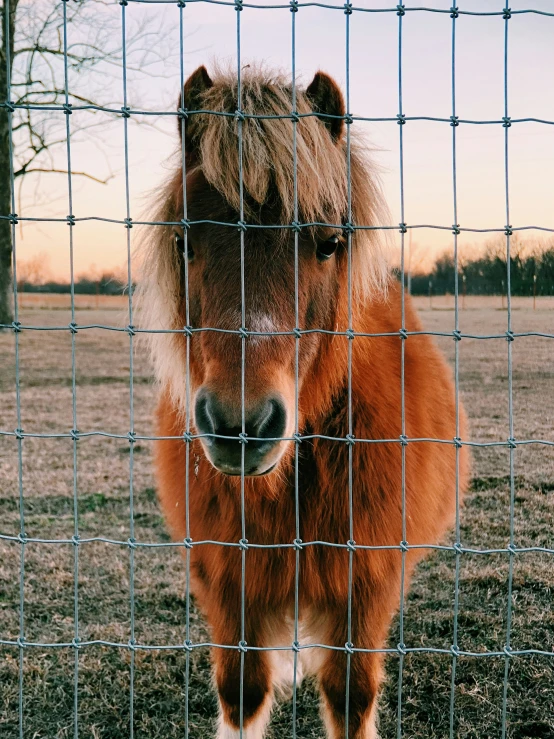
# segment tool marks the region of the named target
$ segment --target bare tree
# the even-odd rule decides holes
[[[71,117],[71,141],[86,133],[102,147],[102,134],[119,114],[99,111],[99,107],[121,110],[121,104],[110,100],[110,90],[114,89],[115,76],[121,77],[122,51],[120,18],[117,6],[102,0],[0,0],[2,38],[0,50],[0,324],[10,323],[12,319],[10,300],[13,220],[8,217],[12,212],[12,165],[14,183],[31,174],[67,174],[64,161],[56,152],[63,152],[66,142],[66,116],[77,107],[80,113]],[[126,45],[128,73],[147,70],[154,75],[157,64],[167,59],[166,45],[158,43],[163,32],[161,24],[155,27],[142,21],[129,29]],[[112,175],[107,158],[103,171],[72,171],[73,176],[86,177],[105,184]],[[14,154],[10,158],[10,137]]]

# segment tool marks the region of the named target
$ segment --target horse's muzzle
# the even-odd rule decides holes
[[[204,387],[197,392],[195,407],[195,424],[198,432],[201,436],[206,455],[215,468],[228,475],[235,475],[255,476],[269,473],[276,465],[281,455],[283,447],[282,438],[286,428],[286,410],[283,400],[278,396],[272,396],[263,400],[252,408],[244,408],[244,434],[243,431],[243,413],[240,405],[236,407],[221,401],[215,393]]]

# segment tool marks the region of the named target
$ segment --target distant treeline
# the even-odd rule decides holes
[[[533,295],[534,289],[537,295],[554,295],[554,246],[540,252],[528,255],[517,253],[510,258],[510,290],[512,295],[525,296]],[[495,249],[489,251],[484,255],[458,265],[458,287],[459,293],[478,295],[503,294],[507,292],[507,259]],[[428,295],[430,290],[435,295],[454,293],[455,277],[455,268],[453,255],[445,254],[437,260],[431,272],[424,274],[412,274],[411,279],[411,293],[417,295]]]
[[[484,255],[458,263],[458,289],[460,294],[479,295],[503,294],[507,292],[507,267],[505,254],[498,244],[486,251]],[[536,295],[554,295],[554,245],[531,254],[525,254],[523,249],[514,248],[514,253],[510,261],[511,295],[530,296],[536,288]],[[434,295],[453,294],[455,287],[455,268],[453,254],[447,253],[438,258],[430,272],[422,273],[413,273],[410,277],[412,295],[428,295],[430,290]],[[127,283],[113,273],[104,273],[96,279],[90,276],[81,276],[74,283],[75,294],[97,295],[120,295],[127,292]],[[70,283],[52,280],[44,282],[24,279],[18,282],[18,290],[22,292],[45,293],[70,293]]]
[[[75,294],[95,295],[120,295],[126,292],[128,285],[123,283],[116,277],[112,274],[107,273],[102,275],[97,279],[88,276],[80,277],[74,282],[74,290]],[[33,281],[23,280],[18,282],[18,292],[41,293],[52,293],[65,294],[71,292],[71,286],[69,282],[53,281],[37,283]]]

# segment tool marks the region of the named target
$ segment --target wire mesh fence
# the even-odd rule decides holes
[[[121,0],[122,108],[71,104],[68,77],[68,24],[63,25],[65,104],[46,108],[54,115],[65,115],[67,171],[67,218],[18,217],[14,183],[12,121],[15,111],[33,106],[12,103],[8,44],[8,82],[2,106],[9,120],[10,138],[12,213],[0,215],[12,225],[14,322],[1,327],[14,332],[17,429],[0,429],[0,435],[16,440],[18,457],[19,533],[1,531],[0,539],[20,546],[19,587],[19,635],[17,639],[0,638],[0,644],[17,650],[19,665],[19,737],[26,736],[24,717],[24,674],[26,654],[31,650],[73,649],[73,735],[79,737],[80,654],[92,645],[129,651],[129,736],[134,737],[135,657],[138,651],[179,650],[186,656],[184,684],[185,736],[195,735],[189,724],[189,690],[194,680],[189,659],[194,650],[209,647],[240,652],[240,733],[243,737],[243,689],[246,654],[250,651],[289,651],[293,660],[293,710],[290,736],[297,736],[297,664],[301,651],[317,648],[344,653],[347,663],[345,736],[349,736],[348,716],[351,657],[357,653],[378,652],[395,656],[398,660],[397,737],[403,737],[403,672],[406,655],[422,653],[443,654],[451,660],[450,675],[449,737],[457,736],[456,711],[456,679],[460,657],[477,659],[500,658],[504,660],[501,718],[502,738],[509,736],[508,699],[510,668],[516,658],[533,655],[553,659],[551,649],[515,649],[511,638],[514,562],[519,555],[532,552],[554,556],[554,547],[518,546],[514,526],[516,453],[520,447],[531,445],[554,447],[554,440],[547,438],[517,438],[514,433],[513,346],[516,338],[533,336],[554,340],[554,332],[513,330],[510,279],[510,246],[513,233],[530,230],[554,232],[552,228],[538,225],[512,225],[510,214],[509,147],[511,126],[531,121],[549,127],[554,121],[529,117],[511,119],[508,94],[510,25],[522,14],[538,14],[550,23],[554,13],[536,9],[483,11],[397,6],[380,9],[292,0],[289,4],[261,5],[234,0]],[[181,219],[174,221],[149,221],[133,219],[129,183],[129,120],[136,116],[176,116],[181,122],[182,191],[187,191],[185,122],[200,114],[230,116],[237,121],[240,200],[239,222],[214,223],[239,230],[241,262],[241,327],[238,331],[211,326],[193,327],[190,320],[188,263],[185,258],[184,297],[187,320],[183,328],[135,326],[133,298],[132,238],[135,225],[150,228],[173,226],[183,228],[185,254],[189,229],[196,223],[188,218],[186,195]],[[245,234],[260,225],[248,222],[244,205],[243,124],[250,118],[270,121],[282,116],[249,114],[242,111],[241,15],[270,8],[290,12],[292,97],[290,115],[293,137],[294,221],[276,225],[272,228],[291,230],[294,240],[295,292],[295,326],[286,331],[254,331],[247,326],[245,304]],[[177,5],[179,17],[181,91],[185,83],[186,35],[186,8],[192,3],[223,5],[236,14],[236,42],[237,110],[233,113],[186,109],[183,96],[179,111],[132,110],[127,96],[126,17],[134,5],[158,2]],[[189,478],[192,469],[191,444],[198,438],[230,438],[216,434],[194,433],[189,362],[193,336],[206,331],[240,336],[242,351],[241,397],[242,430],[237,441],[242,443],[241,500],[241,537],[239,541],[192,540],[189,519]],[[344,25],[346,97],[345,125],[348,186],[348,210],[346,223],[301,223],[298,203],[297,128],[303,117],[316,116],[296,112],[296,21],[304,7],[317,7],[322,12],[335,12]],[[248,340],[262,336],[289,336],[295,339],[295,433],[273,439],[295,444],[294,469],[295,532],[293,540],[262,544],[246,539],[245,458],[246,442],[260,440],[246,434],[245,405]],[[504,547],[478,548],[464,546],[461,533],[458,471],[456,477],[456,522],[451,544],[410,544],[406,531],[406,455],[408,446],[429,443],[449,445],[455,449],[457,471],[461,448],[505,448],[509,457],[509,541]],[[396,332],[371,333],[356,331],[353,323],[352,240],[358,230],[380,230],[400,233],[400,283],[405,284],[405,236],[414,229],[436,229],[451,232],[454,264],[454,326],[452,331],[409,331],[405,325],[405,295],[402,290],[400,325]],[[69,259],[71,270],[71,319],[69,325],[46,326],[22,324],[18,309],[17,252],[17,226],[20,221],[62,221],[69,226]],[[92,109],[119,115],[123,131],[126,208],[123,219],[110,219],[94,214],[75,214],[73,206],[71,115],[75,111]],[[118,224],[126,229],[128,300],[128,325],[79,324],[75,310],[73,232],[77,223],[96,220]],[[137,334],[182,334],[187,346],[185,429],[182,437],[137,434],[134,419],[134,359]],[[76,347],[80,333],[93,330],[123,332],[129,340],[129,433],[80,429],[76,375]],[[27,432],[22,428],[19,345],[22,332],[67,331],[71,338],[72,428],[63,433]],[[134,505],[134,467],[137,442],[182,439],[186,449],[184,487],[187,535],[178,542],[152,542],[136,539]],[[407,435],[405,408],[405,346],[410,337],[421,335],[453,338],[456,412],[455,438],[412,438]],[[344,330],[302,329],[299,313],[299,241],[303,230],[315,225],[344,228],[348,254],[348,327]],[[79,524],[79,475],[77,450],[79,441],[92,436],[119,439],[129,444],[129,520],[127,537],[81,536]],[[357,121],[397,123],[398,127],[401,223],[378,225],[354,223],[352,212],[350,128]],[[350,110],[350,32],[358,13],[392,13],[398,18],[398,112],[395,118],[356,116]],[[451,17],[451,115],[447,117],[408,116],[403,108],[403,29],[408,15],[440,12]],[[402,540],[390,546],[359,545],[354,541],[353,460],[354,446],[361,444],[397,444],[402,454]],[[395,439],[355,438],[353,425],[352,344],[358,338],[398,337],[401,344],[401,435]],[[456,112],[456,28],[462,16],[495,16],[504,23],[503,114],[494,120],[461,119]],[[73,536],[53,539],[27,536],[24,511],[23,448],[28,438],[68,439],[73,449]],[[404,209],[404,127],[417,120],[437,122],[451,127],[452,225],[406,223]],[[460,428],[460,342],[464,339],[506,339],[509,437],[484,443],[461,436]],[[343,543],[301,540],[301,480],[299,469],[300,445],[315,438],[348,445],[348,488],[346,495],[350,525],[349,539]],[[299,398],[299,347],[303,337],[311,333],[340,335],[348,340],[347,435],[340,437],[308,432],[300,425]],[[460,125],[499,126],[504,130],[505,224],[484,230],[459,223],[457,185],[457,133]],[[180,548],[185,554],[186,604],[185,638],[182,643],[148,644],[137,640],[135,625],[135,559],[137,551],[155,548]],[[488,232],[506,235],[506,330],[499,333],[466,333],[460,329],[458,238],[462,232]],[[191,550],[208,546],[236,548],[241,556],[240,640],[236,643],[193,642],[191,631]],[[452,636],[450,648],[421,647],[404,643],[406,555],[413,549],[451,551],[455,565],[455,588],[452,606]],[[353,568],[357,550],[390,549],[400,551],[402,562],[398,644],[396,648],[368,649],[355,644],[352,634]],[[81,638],[79,572],[81,548],[95,541],[127,552],[129,572],[129,639],[125,641],[89,640]],[[25,559],[27,545],[70,545],[73,550],[73,639],[51,643],[27,640],[25,624]],[[294,633],[292,643],[274,647],[246,643],[246,586],[248,551],[263,549],[292,549],[295,558]],[[348,586],[347,641],[343,646],[319,643],[300,643],[300,576],[302,552],[311,547],[333,547],[348,552]],[[506,629],[503,644],[494,650],[470,651],[460,648],[458,638],[460,558],[465,555],[505,555],[508,561]],[[10,11],[9,1],[5,3],[6,19]]]

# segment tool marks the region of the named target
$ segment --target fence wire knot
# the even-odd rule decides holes
[[[460,542],[455,542],[453,546],[453,548],[456,554],[459,555],[463,554],[464,552],[464,550]]]
[[[507,116],[504,116],[502,119],[504,128],[508,128],[511,127],[511,118]]]
[[[460,235],[461,231],[460,226],[459,224],[453,224],[452,229],[452,233],[455,235]]]
[[[130,444],[134,444],[136,441],[136,432],[130,431],[127,434],[127,440],[128,440]]]
[[[450,118],[451,123],[449,124],[453,127],[455,127],[459,126],[459,117],[454,115],[453,114]]]
[[[294,433],[292,437],[295,442],[295,443],[300,444],[302,441],[302,436],[299,434],[298,433]]]
[[[70,214],[66,216],[66,221],[68,226],[75,226],[76,224],[75,216],[71,214]]]
[[[191,537],[185,537],[183,540],[183,544],[185,548],[185,549],[189,549],[189,550],[193,548],[193,541]]]
[[[19,648],[24,649],[27,645],[26,646],[26,641],[24,637],[19,636],[16,640],[16,643]]]
[[[349,433],[345,435],[345,438],[347,446],[353,446],[355,443],[356,439],[354,435]]]
[[[21,332],[21,323],[18,321],[12,321],[11,327],[14,332],[17,333]]]
[[[505,333],[507,342],[511,342],[515,340],[515,337],[513,331],[509,330],[508,329]]]
[[[177,115],[180,120],[188,120],[188,110],[185,108],[179,107],[177,111]]]
[[[120,7],[121,6],[125,6],[125,8],[128,4],[128,0],[119,0]]]
[[[407,653],[406,648],[404,643],[401,643],[397,644],[397,650],[399,654],[405,656]]]
[[[4,104],[4,106],[9,112],[14,113],[16,108],[14,103],[10,101],[6,101]]]
[[[503,11],[503,19],[508,20],[512,17],[512,13],[511,8],[506,7]]]
[[[245,444],[249,443],[248,442],[248,435],[244,432],[240,432],[238,435],[238,439],[240,443]]]
[[[350,552],[354,553],[356,550],[356,542],[353,540],[348,540],[346,543],[346,548],[348,552]]]
[[[450,9],[450,17],[454,19],[459,17],[459,10],[457,6],[452,6]]]
[[[128,641],[128,647],[131,651],[135,651],[136,647],[136,641],[134,638],[130,638]]]
[[[408,333],[406,329],[404,328],[400,328],[398,334],[399,332],[399,337],[404,340],[406,340],[408,337]]]
[[[71,541],[74,546],[77,547],[80,545],[80,537],[78,534],[74,534],[71,538]]]
[[[186,639],[183,644],[185,650],[190,653],[191,651],[192,653],[193,643],[190,639]]]
[[[298,641],[296,639],[294,642],[293,640],[291,647],[293,652],[298,653],[300,652],[300,645]]]
[[[19,544],[24,545],[28,542],[27,537],[25,533],[19,532],[17,536],[17,540]]]
[[[78,327],[76,323],[76,322],[73,321],[68,324],[69,331],[73,334],[77,334],[78,332]]]
[[[343,119],[347,125],[351,125],[354,121],[354,120],[353,116],[349,113],[346,113],[343,117]]]
[[[352,234],[355,232],[355,228],[353,224],[348,221],[343,224],[342,229],[344,234]]]
[[[451,644],[450,651],[453,657],[459,657],[460,654],[459,649],[457,645],[452,645]]]
[[[240,338],[246,339],[250,336],[249,335],[248,329],[247,329],[244,327],[240,327],[238,330],[238,334],[242,337]]]
[[[239,652],[246,653],[248,650],[247,646],[247,642],[244,640],[240,640],[237,646],[238,646],[238,648]]]
[[[402,446],[407,446],[409,441],[407,436],[403,434],[401,434],[399,438],[400,442]]]
[[[511,225],[506,225],[504,231],[504,232],[506,236],[510,236],[513,235],[513,229]]]
[[[298,0],[290,0],[290,12],[296,13],[298,10]]]
[[[409,551],[409,547],[408,542],[403,540],[399,543],[399,547],[401,552],[405,553]]]
[[[24,434],[23,429],[19,428],[16,428],[14,432],[16,440],[23,440],[24,436]]]
[[[62,106],[63,110],[66,115],[68,115],[72,114],[72,104],[70,103],[64,103]]]
[[[125,227],[129,229],[133,227],[132,218],[130,217],[125,217],[124,220]]]
[[[303,549],[303,543],[302,539],[296,537],[293,541],[293,548],[297,551],[299,551]]]
[[[79,649],[81,646],[81,640],[79,637],[75,637],[72,639],[71,646],[75,649]]]
[[[503,648],[503,652],[506,657],[510,658],[513,656],[512,653],[512,649],[509,645],[505,645]]]
[[[177,7],[181,9],[182,9],[186,8],[186,4],[185,0],[177,0]]]
[[[403,234],[407,233],[407,224],[403,222],[399,223],[399,231],[402,235]]]
[[[405,6],[402,5],[402,4],[398,4],[400,5],[397,5],[397,16],[401,17],[405,15]]]
[[[243,9],[243,0],[235,0],[235,2],[234,6],[236,11],[242,11]]]
[[[184,326],[182,330],[184,335],[188,337],[189,338],[191,338],[193,334],[193,331],[191,326]]]
[[[453,440],[454,444],[456,448],[461,448],[462,446],[462,441],[460,437],[454,437]]]
[[[396,117],[397,119],[397,123],[400,125],[404,125],[406,122],[406,118],[404,114],[402,113],[398,113]]]
[[[292,221],[290,224],[292,231],[296,233],[301,233],[301,225],[300,223],[296,221]]]
[[[296,339],[300,339],[302,335],[302,334],[301,330],[297,327],[295,327],[292,332],[294,336]]]
[[[237,223],[237,227],[240,233],[241,232],[246,233],[247,229],[247,224],[243,221],[239,220]]]
[[[459,329],[455,329],[452,333],[454,340],[459,341],[463,340],[462,339],[462,335],[460,330]]]
[[[241,538],[238,543],[239,544],[239,548],[243,551],[247,551],[249,547],[249,543],[247,539],[245,538]]]
[[[349,340],[353,340],[354,339],[356,335],[353,329],[349,328],[345,331],[345,334]]]
[[[508,448],[512,449],[516,449],[517,446],[516,441],[514,437],[509,437],[508,440],[507,438]]]
[[[9,223],[12,225],[17,225],[18,223],[18,216],[16,213],[12,213],[8,215],[8,217]]]
[[[192,436],[190,432],[186,431],[183,434],[183,440],[185,443],[189,443],[192,442],[194,437]]]
[[[344,4],[344,13],[347,15],[351,15],[353,11],[352,4],[348,2]]]
[[[517,550],[515,546],[511,543],[507,545],[507,550],[510,555],[510,556],[514,556],[517,554]]]
[[[136,539],[133,537],[129,537],[127,540],[127,545],[129,549],[136,549],[137,545],[136,543]]]

